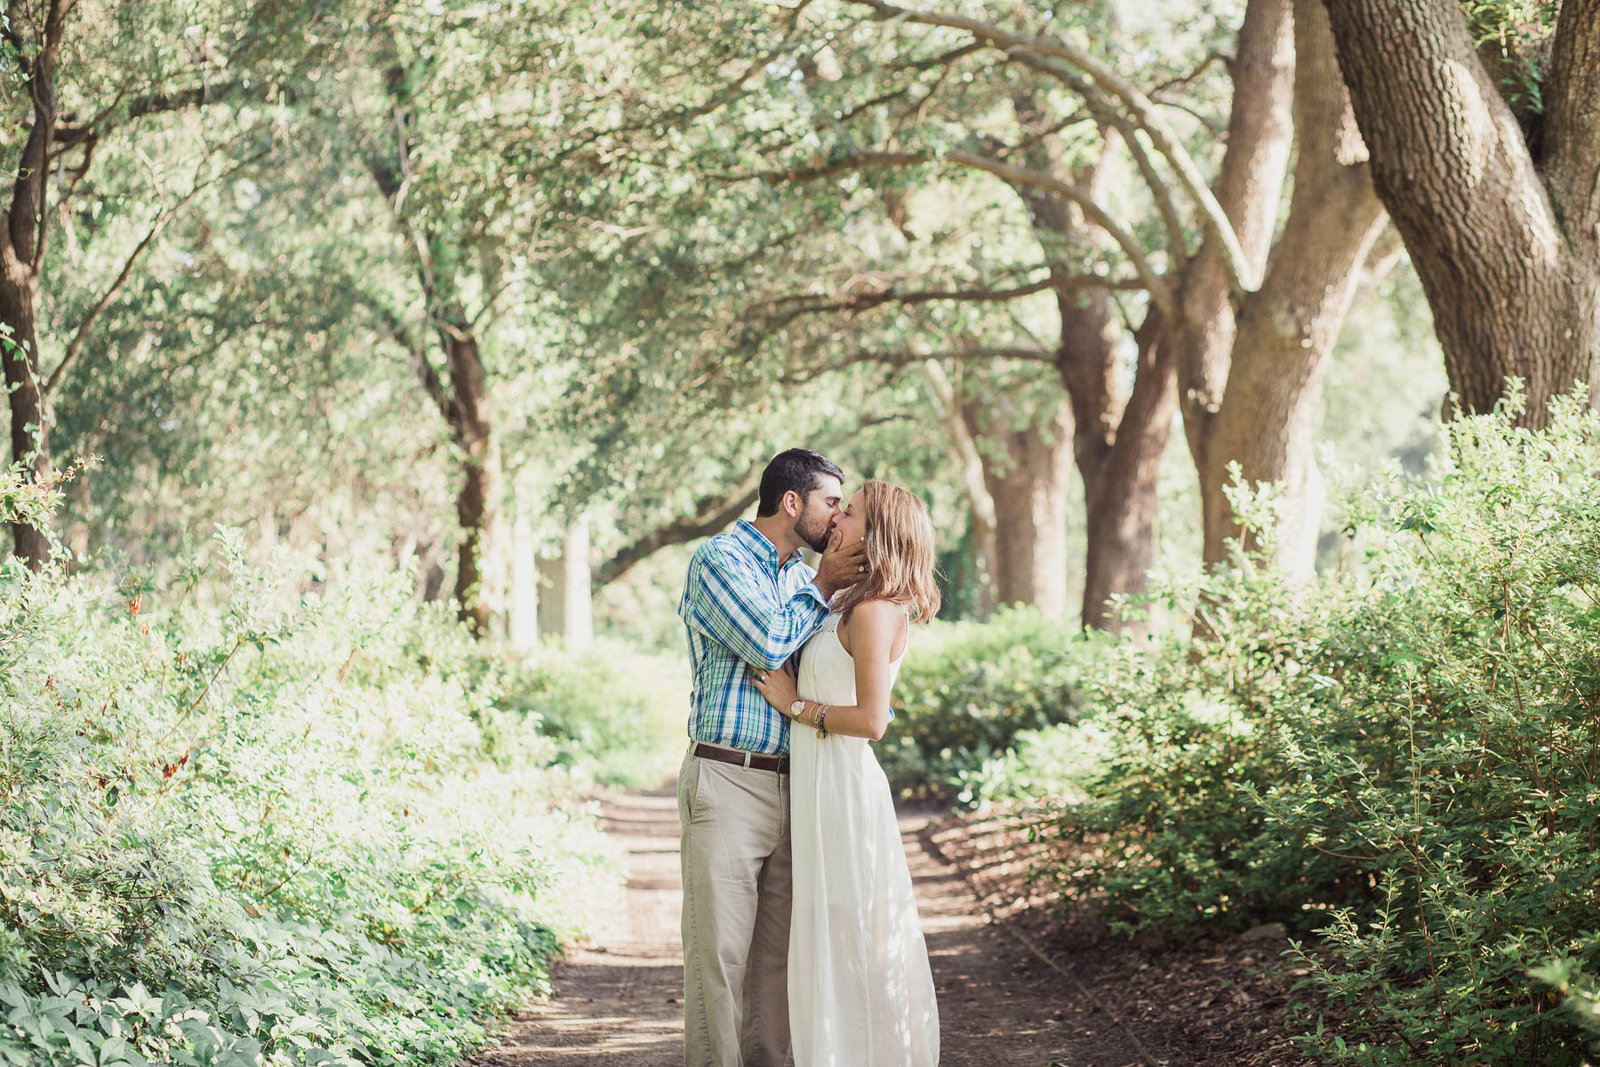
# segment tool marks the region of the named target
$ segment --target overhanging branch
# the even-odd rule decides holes
[[[603,585],[615,581],[637,564],[661,549],[714,534],[725,528],[756,501],[759,490],[759,473],[753,472],[739,486],[725,493],[706,496],[695,503],[692,516],[669,523],[630,543],[592,571],[594,584]]]
[[[803,315],[839,312],[853,314],[890,304],[903,306],[945,301],[976,303],[1005,302],[1048,291],[1067,291],[1080,289],[1145,290],[1144,282],[1136,278],[1117,278],[1097,273],[1056,274],[1031,283],[1007,288],[979,287],[901,291],[892,286],[884,289],[851,294],[838,299],[808,294],[777,297],[766,304],[781,325]]]
[[[812,367],[798,375],[783,375],[780,381],[784,384],[804,384],[836,371],[860,364],[876,364],[896,367],[922,363],[928,360],[983,360],[1006,359],[1034,362],[1055,363],[1055,354],[1046,349],[1033,347],[971,346],[963,348],[936,352],[916,352],[909,350],[860,350]]]
[[[966,16],[933,11],[916,11],[880,0],[850,0],[873,9],[881,18],[959,30],[975,35],[1018,62],[1048,73],[1072,86],[1077,92],[1103,95],[1119,102],[1136,124],[1146,132],[1156,150],[1166,158],[1200,212],[1207,231],[1217,239],[1234,285],[1247,292],[1259,287],[1260,278],[1250,266],[1232,226],[1196,164],[1160,116],[1155,103],[1146,94],[1092,55],[1063,41],[1028,36]]]
[[[1176,313],[1172,293],[1163,276],[1156,271],[1139,242],[1124,228],[1088,193],[1071,184],[1047,174],[1012,165],[977,153],[959,150],[939,154],[920,152],[861,152],[816,166],[719,176],[726,180],[760,179],[770,184],[808,181],[876,167],[913,166],[945,162],[991,174],[1011,184],[1032,187],[1053,193],[1078,205],[1088,219],[1106,233],[1122,250],[1132,264],[1142,286],[1148,293],[1152,303],[1169,313]]]

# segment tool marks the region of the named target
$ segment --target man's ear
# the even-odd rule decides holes
[[[784,511],[791,518],[797,517],[803,509],[804,502],[799,493],[793,490],[789,490],[783,495],[781,503]]]

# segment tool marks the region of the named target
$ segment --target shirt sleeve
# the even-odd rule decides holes
[[[809,582],[786,601],[780,601],[768,583],[747,564],[714,546],[697,554],[688,572],[684,601],[685,621],[728,648],[739,660],[775,671],[804,643],[826,617],[828,605],[814,581]]]

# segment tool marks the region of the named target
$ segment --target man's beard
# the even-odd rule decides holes
[[[806,525],[803,521],[796,524],[795,531],[798,537],[812,549],[819,554],[825,551],[831,531],[831,522],[823,521],[814,525]]]

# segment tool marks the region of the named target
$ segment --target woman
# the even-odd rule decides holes
[[[846,543],[863,539],[869,569],[865,578],[834,596],[829,618],[803,648],[798,682],[791,671],[756,673],[756,684],[772,706],[791,717],[791,828],[794,880],[788,967],[790,1022],[796,1067],[933,1067],[939,1059],[939,1031],[934,986],[888,782],[868,742],[880,739],[893,715],[888,698],[907,644],[910,623],[931,619],[940,604],[934,577],[934,533],[924,506],[915,494],[882,482],[867,482],[851,499],[832,535]]]

